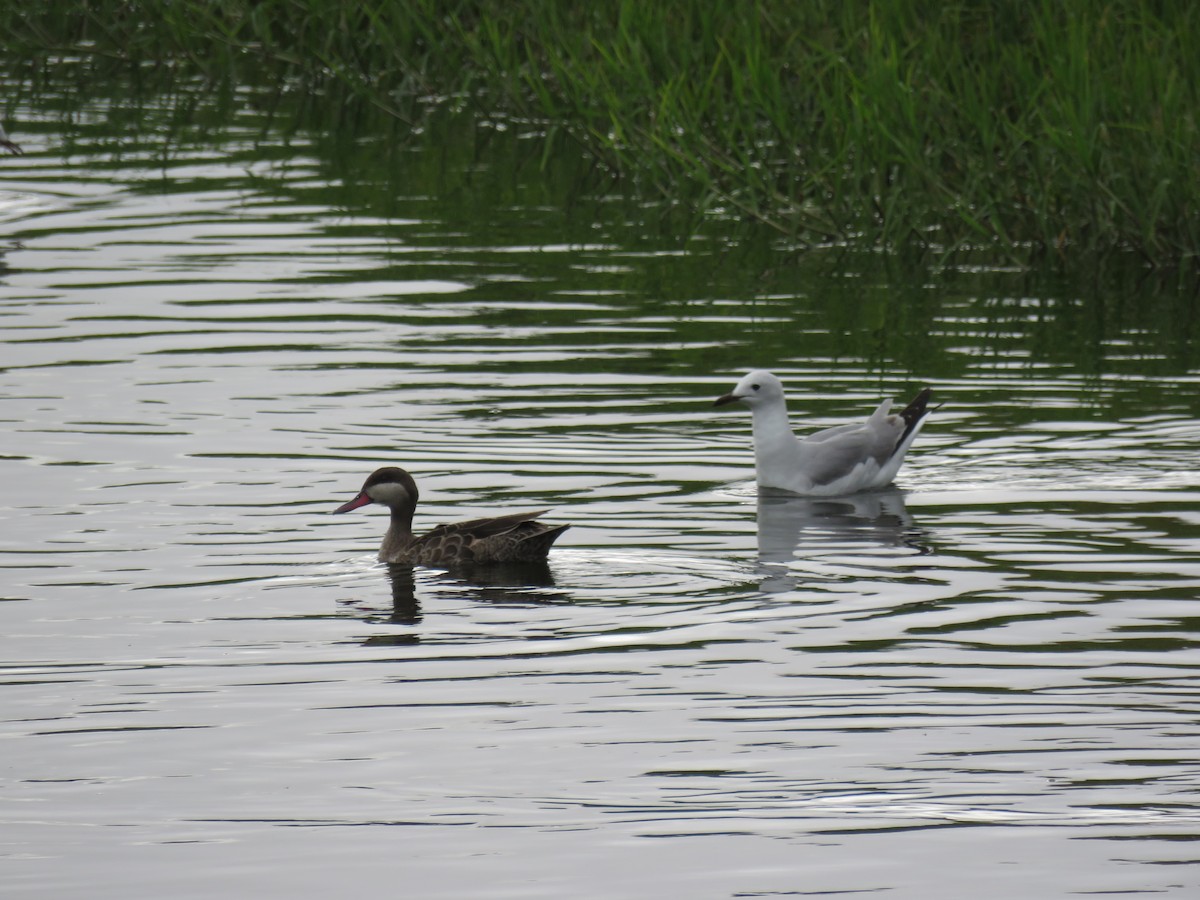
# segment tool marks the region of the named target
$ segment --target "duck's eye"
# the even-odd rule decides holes
[[[752,389],[756,391],[760,390],[760,385],[756,383],[756,384],[751,385]]]

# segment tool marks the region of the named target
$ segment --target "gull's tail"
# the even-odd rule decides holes
[[[931,395],[931,388],[926,387],[898,414],[904,420],[906,428],[897,441],[896,447],[905,447],[913,433],[920,425],[925,416],[931,411],[928,406]]]

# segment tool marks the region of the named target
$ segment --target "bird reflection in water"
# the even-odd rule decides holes
[[[924,541],[924,535],[907,510],[903,491],[895,487],[882,490],[829,498],[812,498],[770,489],[760,489],[758,497],[758,546],[759,562],[769,564],[790,564],[798,555],[811,556],[814,552],[847,551],[867,544],[887,548],[907,548],[919,554],[930,553],[931,549]]]
[[[498,564],[455,571],[439,572],[433,582],[423,585],[428,593],[457,597],[467,596],[471,600],[492,604],[535,605],[570,603],[572,598],[566,591],[556,590],[556,583],[548,563],[529,563]],[[382,622],[410,626],[419,624],[424,619],[414,566],[390,563],[386,568],[386,575],[390,583],[392,606],[390,614],[385,619],[376,612],[367,617],[367,621]],[[368,645],[408,645],[419,643],[419,636],[411,632],[398,632],[370,637],[364,643]]]
[[[390,564],[386,567],[391,586],[392,610],[389,620],[393,623],[407,625],[417,625],[422,619],[420,603],[416,595],[414,569],[412,565]],[[415,634],[408,637],[416,638]]]

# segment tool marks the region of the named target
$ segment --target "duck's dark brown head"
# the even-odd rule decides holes
[[[419,493],[414,480],[411,475],[399,467],[390,466],[377,469],[368,477],[358,495],[353,499],[334,510],[334,514],[347,512],[371,503],[379,503],[388,507],[393,511],[402,510],[410,513],[415,507],[419,498]]]

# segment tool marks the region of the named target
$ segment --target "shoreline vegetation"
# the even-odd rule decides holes
[[[95,77],[126,75],[147,85],[161,78],[201,77],[215,84],[270,84],[324,103],[365,104],[416,128],[434,107],[519,123],[540,136],[530,153],[545,160],[571,143],[631,194],[699,216],[721,214],[770,230],[796,246],[977,255],[1014,265],[1081,264],[1112,254],[1135,254],[1145,266],[1195,268],[1200,243],[1200,3],[1051,0],[956,3],[763,0],[731,4],[700,0],[606,0],[592,4],[553,0],[378,0],[349,4],[320,0],[214,0],[210,2],[50,0],[36,4],[12,4],[0,14],[10,71],[35,81],[66,59]]]

